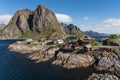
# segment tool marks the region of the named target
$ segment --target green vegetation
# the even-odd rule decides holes
[[[37,35],[39,35],[39,33],[34,32],[30,31],[25,33],[24,33],[19,37],[22,38],[33,38]]]
[[[48,27],[44,27],[40,33],[41,35],[47,38],[54,38],[63,37],[61,36],[65,35],[64,31],[62,31],[58,25],[59,24],[54,25],[56,24],[49,26]],[[56,27],[55,28],[55,26],[56,26]]]
[[[94,40],[92,40],[91,43],[92,46],[98,46],[99,45],[98,41]]]
[[[55,49],[57,48],[61,48],[63,46],[59,44],[60,45],[55,45],[51,47]]]
[[[103,45],[114,46],[119,46],[120,42],[119,43],[120,36],[119,36],[115,34],[114,35],[110,35],[107,40],[106,38],[103,42]]]
[[[43,27],[40,32],[35,32],[29,31],[25,33],[21,34],[20,38],[35,38],[36,39],[37,38],[38,39],[42,37],[47,38],[57,38],[63,36],[63,32],[60,30],[58,26],[55,28],[53,26],[49,26],[47,27]]]
[[[120,39],[120,36],[119,36],[115,34],[111,35],[110,34],[109,39]]]
[[[46,38],[50,38],[50,36],[57,30],[55,30],[50,27],[47,27],[43,29],[40,33],[42,35],[46,37]]]

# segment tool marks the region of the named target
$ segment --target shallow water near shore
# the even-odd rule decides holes
[[[19,53],[17,53],[11,52],[7,49],[9,44],[11,44],[15,42],[16,41],[18,40],[0,40],[0,80],[86,80],[89,76],[90,74],[95,73],[103,73],[101,72],[97,72],[93,67],[77,69],[72,69],[70,70],[64,69],[61,67],[53,65],[51,65],[51,62],[54,60],[52,59],[48,61],[43,63],[44,62],[40,63],[35,63],[35,61],[31,61],[31,60],[25,57],[27,56]]]

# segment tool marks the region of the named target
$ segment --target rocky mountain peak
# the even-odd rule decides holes
[[[38,31],[39,32],[43,30],[41,29],[44,25],[44,27],[52,26],[54,24],[58,24],[58,23],[57,19],[55,15],[52,11],[48,9],[43,6],[39,5],[35,11],[34,10],[33,20],[33,24],[34,28],[33,26],[33,31]]]
[[[6,38],[4,39],[9,38],[7,39],[15,38],[32,38],[37,36],[39,38],[40,36],[45,37],[63,37],[65,34],[64,30],[62,28],[59,24],[55,15],[54,12],[53,12],[45,7],[41,5],[40,5],[33,11],[26,9],[17,11],[12,18],[9,23],[6,27],[2,32],[2,38]]]
[[[37,10],[41,13],[47,11],[45,10],[50,10],[45,7],[41,5],[37,5],[39,6],[35,9]]]
[[[61,27],[62,25],[65,31],[68,35],[76,35],[80,37],[84,36],[84,32],[82,31],[76,26],[72,24],[66,25],[68,24],[61,23]]]

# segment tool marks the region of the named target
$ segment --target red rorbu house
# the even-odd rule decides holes
[[[71,49],[71,46],[70,45],[66,45],[65,44],[64,49]]]
[[[92,51],[92,46],[90,45],[86,45],[83,47],[83,51],[87,52]]]
[[[79,39],[78,38],[77,42],[79,45],[83,44],[83,40]]]
[[[63,49],[74,50],[80,50],[80,47],[75,45],[65,45],[64,44]]]
[[[112,48],[107,46],[108,47],[104,46],[102,47],[100,47],[100,51],[112,52],[113,51]]]

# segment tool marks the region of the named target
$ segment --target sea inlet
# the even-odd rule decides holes
[[[52,65],[51,62],[55,59],[52,59],[46,62],[39,63],[35,63],[35,61],[33,61],[27,58],[27,55],[17,53],[13,52],[10,52],[8,49],[8,45],[13,43],[17,41],[18,40],[0,40],[0,80],[85,80],[93,73],[103,73],[101,72],[97,72],[94,68],[90,67],[88,68],[72,69],[68,70],[58,66]]]

